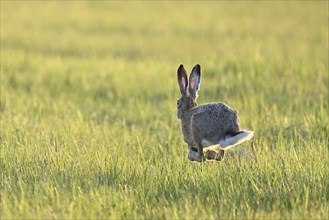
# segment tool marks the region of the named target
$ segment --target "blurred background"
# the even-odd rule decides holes
[[[268,212],[276,212],[272,218],[286,218],[285,213],[295,212],[302,219],[306,209],[309,218],[325,218],[329,196],[325,196],[328,180],[323,172],[328,162],[328,132],[328,1],[257,1],[227,2],[223,1],[191,2],[172,2],[42,1],[1,1],[1,131],[2,201],[1,211],[4,218],[82,218],[99,218],[110,209],[112,218],[136,218],[148,216],[170,218],[175,210],[188,218],[235,218],[239,217],[264,218]],[[237,168],[235,160],[228,160],[227,166],[216,165],[215,171],[209,166],[199,167],[189,164],[186,157],[187,148],[181,135],[180,123],[176,118],[176,100],[180,95],[177,80],[177,68],[182,62],[189,73],[195,64],[201,64],[202,77],[198,103],[224,102],[239,112],[242,129],[255,130],[255,145],[259,150],[259,167],[251,168],[245,164]],[[230,185],[232,180],[240,184],[233,190],[222,188],[218,191],[217,184]],[[246,184],[248,176],[263,181]],[[236,207],[242,212],[240,216],[227,206]],[[281,166],[285,161],[288,172],[283,174]],[[291,177],[288,186],[279,179],[287,179],[287,175]],[[270,187],[262,185],[270,175],[275,176],[267,182]],[[309,179],[308,171],[314,172],[315,179]],[[207,184],[200,185],[200,175]],[[212,197],[214,190],[220,196]],[[168,207],[167,211],[158,207]],[[112,202],[121,205],[111,206]],[[253,215],[259,211],[264,214]],[[306,198],[299,195],[311,195]],[[120,210],[126,210],[127,216]]]
[[[34,99],[41,99],[47,109],[52,99],[65,99],[69,102],[83,102],[87,106],[81,106],[81,112],[90,111],[84,115],[90,117],[100,114],[101,104],[111,109],[116,105],[125,104],[124,113],[147,109],[147,103],[160,103],[160,107],[166,102],[174,103],[179,94],[176,81],[176,70],[181,62],[190,70],[197,62],[201,64],[203,73],[200,102],[211,101],[224,101],[252,115],[252,109],[266,102],[265,110],[275,104],[284,109],[283,116],[292,117],[292,111],[286,112],[287,108],[302,111],[324,100],[327,108],[328,88],[326,82],[328,82],[328,26],[326,2],[186,2],[46,2],[21,2],[2,2],[1,29],[2,63],[2,97],[1,106],[19,107],[16,103],[25,103],[23,109],[32,104]],[[132,105],[126,105],[129,100],[139,102]],[[175,105],[166,110],[174,111]]]

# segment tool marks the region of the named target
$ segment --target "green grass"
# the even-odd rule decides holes
[[[329,172],[328,19],[328,2],[124,2],[17,2],[1,1],[1,142],[0,219],[35,218],[116,218],[204,219],[227,218],[329,218]],[[224,102],[239,111],[242,128],[255,130],[255,156],[251,150],[249,142],[233,149],[224,162],[190,163],[187,158],[187,147],[182,138],[180,122],[176,118],[176,99],[180,96],[175,74],[180,63],[190,70],[198,62],[202,67],[202,81],[198,103],[218,101]]]

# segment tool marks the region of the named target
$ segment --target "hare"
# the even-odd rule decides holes
[[[188,143],[188,159],[192,161],[202,162],[208,159],[214,159],[220,161],[224,159],[225,151],[226,150],[238,144],[252,139],[254,132],[252,131],[248,131],[240,130],[238,114],[235,110],[223,103],[211,103],[198,106],[196,101],[197,97],[197,92],[200,88],[201,76],[201,68],[199,64],[195,65],[188,80],[186,72],[183,65],[181,64],[178,69],[178,83],[182,97],[177,100],[177,118],[181,120],[182,124],[182,131],[185,143]],[[204,156],[203,149],[215,145],[220,145],[220,152],[209,150],[205,152],[206,157]]]

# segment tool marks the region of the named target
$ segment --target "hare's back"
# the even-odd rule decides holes
[[[224,135],[229,134],[234,134],[238,133],[240,129],[239,126],[239,121],[238,116],[236,111],[228,106],[224,103],[212,103],[210,104],[202,105],[198,107],[198,111],[193,115],[193,126],[198,128],[199,131],[203,137],[218,138]]]

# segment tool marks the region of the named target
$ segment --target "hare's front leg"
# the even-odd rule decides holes
[[[189,160],[192,161],[197,161],[198,156],[196,151],[195,151],[190,148],[189,148],[188,152],[188,156],[187,154]]]
[[[188,158],[189,160],[194,161],[201,162],[205,161],[204,154],[203,156],[203,151],[198,149],[191,145],[189,145]]]
[[[204,162],[206,160],[204,156],[203,149],[202,140],[202,136],[201,136],[198,128],[194,123],[192,126],[192,131],[193,137],[195,144],[194,142],[195,147],[197,150],[197,161],[200,162]]]

